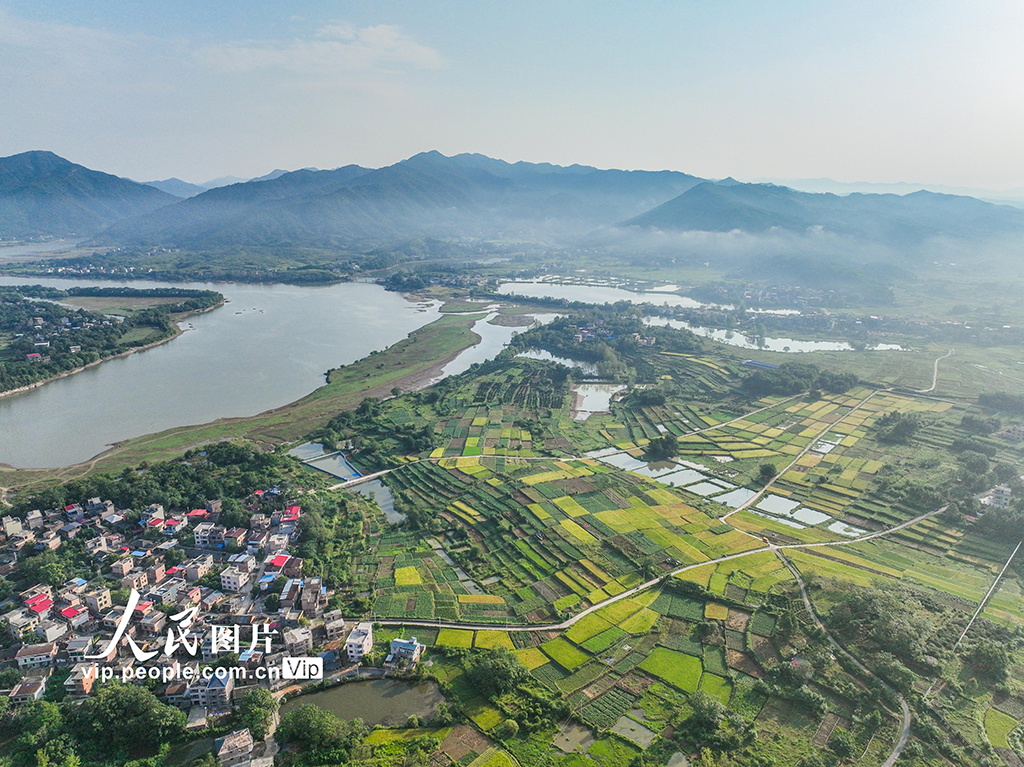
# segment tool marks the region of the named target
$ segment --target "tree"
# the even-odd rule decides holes
[[[71,713],[69,721],[72,731],[80,741],[99,751],[115,750],[124,754],[142,747],[155,749],[163,743],[172,742],[184,735],[187,716],[177,708],[163,704],[146,688],[116,683],[103,688]]]
[[[686,720],[687,727],[698,740],[707,740],[716,734],[723,721],[726,709],[720,702],[703,692],[697,692],[691,697],[689,702],[693,712]]]
[[[1009,665],[1009,656],[1004,646],[990,639],[982,639],[973,649],[970,654],[969,661],[978,675],[997,681],[1002,681],[1006,678]]]
[[[528,671],[518,658],[505,648],[500,648],[487,652],[472,665],[467,673],[468,677],[475,687],[489,697],[506,693],[512,691],[528,678]]]
[[[778,472],[776,467],[773,463],[765,462],[760,464],[758,472],[758,478],[761,483],[766,485],[774,479]]]
[[[308,753],[309,762],[313,764],[343,764],[347,762],[352,751],[362,740],[366,733],[366,728],[362,719],[356,719],[349,722],[342,720],[313,704],[305,704],[283,716],[276,732],[276,740],[282,743],[291,744]]]
[[[239,704],[235,717],[239,728],[247,727],[255,741],[261,741],[265,739],[272,724],[274,715],[278,708],[278,701],[269,691],[263,688],[254,688],[244,694]]]
[[[498,736],[503,739],[510,739],[516,737],[520,730],[518,722],[513,719],[507,719],[501,726],[498,732]]]
[[[829,748],[841,759],[845,759],[853,756],[855,749],[853,741],[849,733],[843,730],[836,729],[833,735],[829,742]]]
[[[645,458],[650,461],[663,461],[678,455],[678,442],[676,438],[670,435],[665,435],[651,440],[646,447],[645,452]]]

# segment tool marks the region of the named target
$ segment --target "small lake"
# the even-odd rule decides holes
[[[730,345],[746,349],[790,353],[821,351],[853,351],[854,347],[847,342],[819,341],[809,341],[778,337],[766,337],[760,339],[727,329],[715,329],[691,324],[685,321],[677,320],[661,317],[648,317],[643,320],[648,325],[690,330],[697,335]],[[898,351],[904,348],[898,344],[877,344],[865,348],[869,351]]]
[[[444,698],[435,682],[410,682],[388,679],[378,679],[370,681],[348,683],[323,691],[296,697],[286,702],[280,709],[282,715],[305,704],[314,704],[345,720],[360,718],[368,725],[403,726],[411,714],[424,719],[429,719]]]
[[[556,356],[545,350],[531,349],[516,354],[516,357],[537,360],[555,362],[564,366],[580,370],[586,376],[598,376],[596,365],[589,363]]]

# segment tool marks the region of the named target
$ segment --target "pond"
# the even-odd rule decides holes
[[[357,478],[363,475],[341,452],[326,453],[323,444],[310,442],[295,447],[288,451],[289,455],[296,456],[308,466],[346,481]],[[396,524],[405,520],[406,516],[396,511],[394,506],[395,500],[393,494],[381,480],[375,479],[353,486],[349,489],[375,501],[382,511],[390,524]]]
[[[854,347],[847,342],[823,341],[810,341],[779,337],[754,338],[729,329],[715,329],[691,324],[685,321],[661,317],[647,317],[643,320],[648,325],[690,330],[697,335],[730,345],[746,349],[788,353],[797,353],[819,351],[854,351]],[[903,350],[903,346],[896,344],[877,344],[866,347],[866,351],[896,351]]]
[[[444,698],[435,682],[410,682],[388,679],[347,683],[327,690],[300,696],[288,700],[280,709],[283,715],[305,704],[314,704],[345,720],[360,718],[368,725],[398,726],[405,724],[411,714],[426,720],[430,718]]]
[[[592,414],[609,412],[612,398],[615,394],[628,388],[624,385],[608,384],[582,384],[574,386],[570,391],[573,395],[573,420],[584,421]]]
[[[391,491],[381,480],[377,479],[351,486],[351,490],[376,501],[390,524],[396,524],[405,520],[406,516],[396,511],[394,506],[395,500]]]

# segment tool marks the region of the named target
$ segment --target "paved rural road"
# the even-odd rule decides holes
[[[954,349],[950,348],[945,355],[939,357],[935,360],[933,368],[933,382],[929,388],[920,390],[915,390],[919,393],[929,393],[935,390],[937,386],[938,368],[940,361],[949,357],[954,353]]]
[[[416,626],[473,630],[504,630],[512,632],[533,633],[568,629],[588,615],[621,600],[631,597],[683,572],[700,567],[724,562],[767,551],[777,552],[781,550],[844,546],[888,535],[943,512],[947,506],[918,516],[896,526],[853,539],[837,541],[777,545],[773,544],[680,567],[596,604],[560,623],[527,625],[475,624],[435,620],[413,619],[373,619],[378,624],[400,626]]]
[[[814,623],[825,635],[831,646],[864,673],[876,679],[883,687],[897,698],[902,709],[903,725],[900,735],[892,751],[883,763],[881,767],[893,767],[907,743],[910,736],[912,720],[910,709],[903,696],[888,684],[878,677],[837,642],[824,626],[815,611],[807,593],[804,582],[799,572],[780,552],[776,550],[776,554],[794,576],[798,583],[803,601]]]

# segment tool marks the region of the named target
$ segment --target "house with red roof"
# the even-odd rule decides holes
[[[37,616],[41,620],[46,618],[54,604],[53,600],[47,594],[38,594],[33,597],[25,601],[26,607]]]
[[[88,609],[84,606],[72,606],[61,610],[61,614],[68,623],[72,629],[77,629],[87,622],[90,618]]]
[[[278,554],[268,561],[266,570],[269,572],[278,572],[282,571],[290,558],[289,554],[283,553]]]

